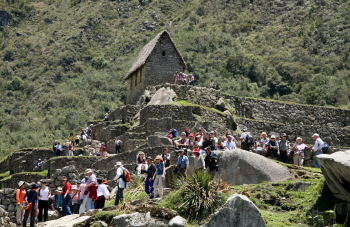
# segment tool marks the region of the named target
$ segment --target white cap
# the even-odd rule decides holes
[[[116,162],[116,165],[114,166],[122,166],[122,163],[120,162]]]
[[[77,188],[78,190],[77,185],[72,185],[71,189],[73,190],[73,189],[77,190]]]
[[[319,134],[315,133],[313,136],[313,137],[317,136],[315,137],[319,137]]]
[[[243,139],[246,137],[246,133],[242,133],[240,138]]]

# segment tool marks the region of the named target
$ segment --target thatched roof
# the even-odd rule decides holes
[[[170,41],[177,53],[181,60],[181,62],[184,68],[184,72],[187,67],[185,62],[182,56],[176,47],[175,44],[171,38],[169,33],[168,32],[164,30],[165,31],[160,32],[155,38],[146,45],[143,48],[139,53],[138,56],[127,73],[124,79],[126,80],[130,75],[138,69],[145,64],[147,59],[152,52],[157,43],[162,35],[167,35]]]

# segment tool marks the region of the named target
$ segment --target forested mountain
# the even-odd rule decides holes
[[[349,108],[350,62],[350,2],[346,0],[319,0],[315,1],[297,0],[284,1],[280,0],[132,0],[3,0],[0,4],[0,9],[7,12],[9,25],[0,27],[0,155],[4,156],[12,150],[26,147],[51,146],[53,140],[67,138],[69,132],[75,132],[85,126],[87,120],[102,119],[105,112],[114,109],[126,100],[126,85],[123,78],[142,47],[163,29],[168,30],[188,65],[188,72],[194,74],[197,80],[197,86],[208,86],[210,79],[214,79],[222,92],[243,96],[273,99],[315,105],[327,105]]]

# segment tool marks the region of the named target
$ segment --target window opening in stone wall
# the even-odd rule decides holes
[[[165,51],[163,51],[162,54],[162,56],[165,56]]]

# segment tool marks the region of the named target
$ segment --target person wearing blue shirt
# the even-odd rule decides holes
[[[57,155],[58,156],[60,156],[61,152],[61,146],[59,142],[58,143],[56,147]]]
[[[177,136],[177,130],[174,128],[171,129],[172,138],[176,138]]]
[[[29,214],[31,214],[30,217],[30,227],[34,227],[35,225],[36,211],[38,204],[38,192],[36,191],[38,187],[36,184],[32,184],[30,190],[27,190],[26,195],[25,193],[24,199],[28,204],[32,203],[32,207],[31,210],[27,209],[26,210],[24,216],[23,223],[23,227],[26,227],[28,216],[29,218]]]
[[[206,150],[206,154],[207,154],[204,160],[205,162],[205,164],[206,172],[210,173],[212,175],[212,179],[215,176],[216,170],[215,164],[217,164],[212,161],[212,157],[216,156],[215,155],[215,154],[211,149],[210,147],[206,147],[205,150]]]
[[[315,144],[313,148],[312,149],[314,150],[315,154],[314,160],[314,164],[316,168],[320,168],[319,164],[317,163],[316,156],[321,155],[319,154],[323,154],[322,147],[323,149],[323,143],[324,143],[320,137],[319,138],[319,134],[315,133],[313,136],[314,141],[315,139]]]
[[[152,179],[153,181],[154,179],[154,192],[155,198],[162,198],[163,194],[163,183],[165,176],[165,165],[161,156],[159,154],[154,160],[157,164],[156,168],[157,170]]]
[[[178,174],[179,173],[184,176],[186,176],[187,170],[188,172],[189,164],[189,160],[187,156],[185,155],[184,154],[184,150],[182,148],[177,152],[179,152],[179,156],[176,163],[175,168],[179,169],[178,170]]]

